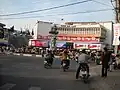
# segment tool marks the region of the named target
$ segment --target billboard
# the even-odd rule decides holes
[[[113,24],[113,45],[119,45],[119,41],[120,31],[120,24]]]
[[[48,41],[35,40],[34,38],[34,40],[30,40],[29,42],[29,46],[42,47],[48,47],[49,43],[48,45]]]

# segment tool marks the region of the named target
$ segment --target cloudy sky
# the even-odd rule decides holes
[[[37,20],[44,21],[48,21],[57,23],[61,23],[62,22],[61,20],[63,17],[64,21],[85,21],[87,21],[85,22],[92,21],[113,21],[114,19],[114,15],[115,15],[113,11],[112,10],[99,12],[89,13],[70,14],[68,15],[57,15],[60,14],[64,14],[71,13],[82,12],[96,10],[108,9],[112,9],[113,8],[110,2],[112,0],[93,0],[88,2],[66,7],[52,10],[47,11],[43,11],[35,13],[21,15],[11,16],[0,16],[0,22],[6,24],[8,28],[9,27],[13,25],[15,26],[15,29],[25,28],[27,27],[31,29],[33,28]],[[0,0],[1,1],[0,6],[0,15],[8,14],[12,13],[16,13],[21,12],[35,10],[39,10],[52,7],[63,5],[80,1],[85,1],[83,0]],[[24,17],[32,17],[30,18],[22,18]],[[102,3],[94,2],[97,1],[101,2]],[[49,16],[49,15],[53,15],[54,16]]]

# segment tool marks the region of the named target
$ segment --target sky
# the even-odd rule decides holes
[[[115,17],[114,11],[111,10],[107,11],[98,12],[90,13],[82,13],[71,15],[56,15],[59,14],[65,14],[69,13],[89,11],[94,10],[107,9],[111,9],[113,8],[110,1],[112,0],[96,0],[94,1],[98,1],[105,4],[105,5],[98,3],[97,3],[93,1],[95,0],[88,2],[79,4],[78,5],[70,6],[62,8],[46,11],[39,12],[35,13],[27,14],[23,15],[9,16],[6,17],[0,16],[0,22],[6,24],[6,28],[7,26],[8,28],[14,25],[15,27],[15,29],[20,30],[20,28],[29,28],[31,30],[34,26],[36,24],[37,20],[42,21],[52,22],[57,23],[61,23],[69,21],[89,22],[96,21],[96,22],[103,21],[114,21],[114,17]],[[27,11],[43,9],[52,7],[57,6],[64,5],[70,3],[72,3],[80,1],[85,1],[83,0],[0,0],[0,15],[5,14],[15,13]],[[35,18],[30,18],[12,19],[8,19],[4,20],[3,18],[11,18],[28,17],[34,17],[36,16],[40,16]],[[55,15],[53,16],[46,16],[48,15]],[[64,19],[62,22],[61,19]]]

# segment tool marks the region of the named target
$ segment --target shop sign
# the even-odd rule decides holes
[[[114,34],[113,38],[114,37],[113,41],[113,45],[119,45],[119,41],[120,31],[120,24],[113,24],[113,36]]]
[[[90,49],[100,49],[101,48],[101,44],[89,44],[88,47]]]
[[[63,40],[72,41],[76,41],[87,42],[96,41],[94,42],[99,42],[99,39],[95,38],[91,38],[81,37],[65,37],[59,36],[58,35],[57,40],[61,40],[65,41]]]
[[[88,45],[86,44],[76,44],[75,42],[74,47],[76,49],[87,49],[88,47]]]
[[[42,47],[48,47],[48,42],[36,40],[30,40],[29,42],[29,46]]]
[[[46,36],[39,35],[38,34],[37,39],[48,40],[52,39],[51,38],[50,35]]]
[[[75,42],[74,47],[76,49],[101,49],[101,44],[76,44]]]

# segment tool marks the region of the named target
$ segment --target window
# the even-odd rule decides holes
[[[87,27],[86,32],[87,36],[89,34],[88,31],[89,29]]]
[[[73,28],[74,30],[74,34],[76,34],[76,30],[77,29]]]
[[[85,27],[84,32],[85,36],[87,31]]]

